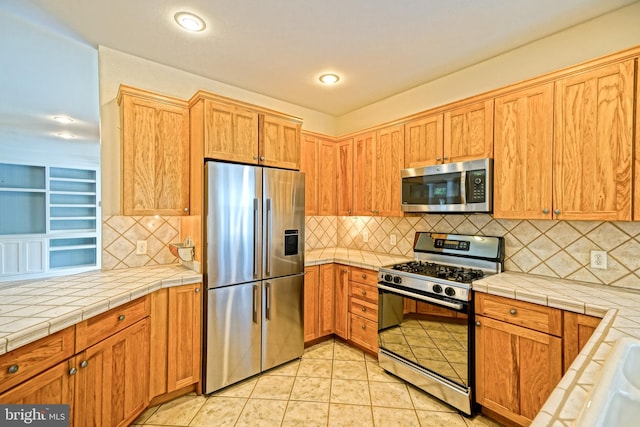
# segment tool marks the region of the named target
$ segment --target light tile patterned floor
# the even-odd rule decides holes
[[[461,416],[457,411],[382,370],[374,358],[339,341],[328,340],[306,349],[302,358],[279,367],[208,396],[187,395],[162,405],[150,408],[137,419],[134,425],[145,426],[263,426],[267,427],[276,426],[344,426],[455,427],[478,426],[497,427],[498,423],[479,415],[471,419]]]

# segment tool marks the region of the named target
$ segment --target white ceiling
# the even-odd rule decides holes
[[[630,0],[299,0],[28,0],[45,12],[38,19],[50,25],[59,25],[74,36],[95,46],[102,45],[255,92],[338,116],[567,28],[636,1]],[[203,33],[188,33],[177,28],[173,19],[174,13],[185,10],[196,13],[206,20],[207,28]],[[321,86],[316,77],[328,70],[342,75],[341,83],[332,87]]]

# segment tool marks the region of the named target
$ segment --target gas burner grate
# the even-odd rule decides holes
[[[484,276],[484,272],[482,270],[434,263],[421,261],[413,261],[408,263],[398,264],[391,267],[393,270],[416,274],[464,283],[470,283],[474,280],[480,279]]]

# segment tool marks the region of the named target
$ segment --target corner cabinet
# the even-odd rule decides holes
[[[300,172],[305,172],[305,215],[336,215],[338,198],[336,193],[338,174],[338,145],[330,140],[308,133],[302,133]]]
[[[305,267],[304,300],[304,339],[305,343],[310,342],[318,338],[330,335],[334,332],[334,268],[333,264],[322,264],[324,265]]]
[[[201,162],[205,158],[223,160],[247,164],[263,165],[296,170],[300,168],[301,119],[204,91],[199,91],[189,100],[189,107],[191,143],[195,146],[193,152],[201,154],[201,158],[191,160]]]
[[[121,85],[118,95],[120,110],[122,157],[122,199],[124,215],[187,215],[189,211],[189,114],[187,101],[177,99]]]

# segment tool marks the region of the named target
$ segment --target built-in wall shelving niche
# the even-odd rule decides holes
[[[36,277],[99,268],[100,241],[99,172],[97,168],[74,168],[0,163],[0,280],[20,279],[26,276]]]

